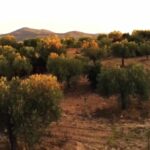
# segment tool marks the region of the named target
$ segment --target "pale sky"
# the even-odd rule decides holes
[[[150,0],[0,0],[0,33],[6,33],[23,27],[27,27],[39,29],[47,29],[56,32],[63,32],[72,31],[76,30],[91,33],[100,33],[105,32],[107,33],[111,31],[118,30],[122,32],[130,32],[134,29],[150,29]]]

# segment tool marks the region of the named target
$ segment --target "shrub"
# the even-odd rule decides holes
[[[84,63],[80,60],[75,58],[66,58],[58,57],[53,59],[50,57],[49,56],[47,64],[47,68],[48,72],[56,76],[57,76],[58,80],[62,82],[65,81],[66,81],[68,87],[72,86],[71,85],[71,80],[75,77],[79,77],[83,72]]]
[[[149,98],[150,90],[150,75],[149,71],[145,70],[142,66],[136,65],[132,65],[126,68],[111,68],[103,69],[97,78],[97,90],[99,94],[109,97],[109,96],[116,95],[118,96],[118,100],[120,100],[122,109],[127,109],[128,107],[131,96],[133,96],[139,99],[140,100],[148,99]]]
[[[33,75],[28,78],[23,80],[21,80],[18,78],[13,78],[10,82],[9,80],[8,82],[6,78],[0,78],[0,131],[1,133],[5,133],[8,137],[11,146],[11,150],[16,150],[17,148],[17,142],[24,142],[31,146],[36,142],[37,142],[43,131],[43,129],[49,125],[52,121],[56,121],[60,116],[59,98],[60,99],[62,95],[62,93],[59,84],[54,76],[40,75]]]

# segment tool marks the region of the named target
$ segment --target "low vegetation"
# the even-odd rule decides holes
[[[141,65],[148,62],[149,62],[150,46],[150,31],[135,31],[131,34],[115,31],[108,34],[101,34],[96,37],[98,38],[84,37],[77,39],[73,37],[60,38],[57,36],[51,36],[35,39],[29,39],[19,42],[14,37],[10,35],[0,38],[0,131],[9,141],[11,150],[16,150],[21,143],[30,149],[35,145],[48,125],[52,122],[57,121],[61,115],[61,110],[59,104],[60,99],[62,98],[63,92],[66,94],[72,90],[75,92],[82,81],[86,81],[86,85],[94,94],[98,94],[99,98],[106,97],[108,98],[115,97],[120,107],[121,112],[128,111],[134,100],[139,108],[142,101],[149,100],[150,92],[150,75],[149,66]],[[128,63],[128,59],[138,59],[139,57],[144,59],[139,64],[135,63],[134,64]],[[106,65],[103,62],[111,60],[115,60],[118,58],[122,62],[116,65],[114,61]],[[87,97],[85,95],[84,100],[86,104],[86,109],[89,109]],[[74,51],[71,56],[69,54],[72,48]],[[81,86],[79,89],[84,91],[84,87]],[[93,115],[88,113],[90,117],[91,119]]]

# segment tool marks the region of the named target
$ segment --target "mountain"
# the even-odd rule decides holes
[[[94,37],[98,34],[90,34],[82,32],[76,31],[72,31],[64,33],[56,33],[48,30],[42,29],[34,29],[26,27],[25,27],[23,28],[22,28],[12,32],[6,34],[0,35],[0,37],[7,35],[11,35],[15,36],[18,41],[22,41],[26,39],[39,38],[45,37],[47,36],[56,35],[60,37],[60,38],[69,37],[79,38],[80,37]]]
[[[66,37],[72,37],[76,38],[85,37],[94,37],[98,34],[91,34],[77,31],[69,31],[71,32],[61,33],[57,33],[58,36],[63,38]]]
[[[15,36],[17,40],[21,41],[27,39],[35,38],[39,38],[44,37],[50,35],[54,35],[54,33],[50,31],[42,29],[41,30],[28,28],[26,27],[19,29],[10,33],[7,34]],[[5,35],[7,35],[6,33]]]

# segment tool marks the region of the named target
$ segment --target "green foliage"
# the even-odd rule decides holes
[[[17,53],[12,63],[12,70],[13,68],[12,72],[13,76],[21,76],[19,77],[23,76],[28,75],[30,74],[32,70],[32,66],[29,61],[25,56],[22,56],[18,53]]]
[[[36,67],[42,66],[44,65],[40,62],[39,58],[40,60],[40,55],[38,49],[30,46],[24,46],[18,50],[20,54],[24,56],[29,59],[31,64],[32,64],[34,71]]]
[[[136,52],[138,49],[138,45],[134,42],[129,42],[126,40],[125,40],[121,42],[116,42],[112,44],[111,48],[112,52],[113,55],[117,57],[121,57],[122,61],[122,66],[124,66],[124,59],[127,58],[136,56]]]
[[[87,77],[89,81],[92,88],[96,88],[97,82],[97,78],[98,74],[102,73],[101,72],[101,64],[98,62],[97,61],[95,65],[93,64],[88,64],[86,70]]]
[[[55,59],[49,57],[48,60],[47,64],[47,68],[48,72],[52,73],[53,75],[57,76],[58,80],[62,82],[62,81],[66,81],[68,86],[72,86],[70,85],[71,83],[71,79],[74,77],[79,77],[83,72],[84,63],[80,60],[75,58],[64,58],[60,57],[54,58]]]
[[[150,30],[135,30],[132,32],[132,36],[133,36],[135,40],[140,41],[150,40]]]
[[[67,37],[69,38],[64,38],[62,41],[63,45],[67,48],[72,48],[76,47],[76,42],[75,38],[71,37]]]
[[[103,69],[97,78],[97,91],[104,96],[119,95],[118,99],[121,101],[121,107],[122,109],[126,109],[128,106],[131,95],[132,96],[139,98],[141,100],[147,99],[149,98],[150,88],[150,73],[143,68],[142,66],[136,65],[132,65],[125,68],[111,68]]]
[[[146,57],[146,59],[148,59],[150,54],[150,42],[148,41],[140,43],[139,49],[141,50],[139,50],[141,55],[145,55]]]
[[[77,43],[77,47],[80,48],[82,47],[82,43],[85,41],[91,41],[93,39],[89,37],[82,37],[78,39]]]
[[[5,76],[10,79],[14,76],[22,76],[30,74],[30,73],[32,70],[32,65],[31,65],[29,60],[24,56],[21,56],[18,52],[17,54],[16,49],[15,49],[10,46],[3,46],[5,47],[0,47],[0,74],[1,76]]]
[[[55,37],[51,36],[53,37],[46,37],[43,39],[41,39],[41,44],[39,50],[40,56],[43,60],[45,63],[46,64],[48,57],[52,52],[55,53],[59,54],[59,55],[66,52],[66,51],[63,46],[60,39],[56,36],[57,37],[53,36]]]
[[[149,98],[150,90],[150,74],[149,70],[143,69],[145,68],[141,65],[137,65],[139,64],[135,65],[131,65],[127,68],[128,74],[128,78],[131,80],[129,81],[131,85],[132,82],[131,91],[132,91],[134,95],[138,96],[140,99],[141,100],[147,100]]]
[[[105,38],[101,38],[99,41],[98,39],[99,47],[103,47],[102,48],[106,46],[111,46],[112,42],[112,39],[107,37],[103,37]]]
[[[129,42],[125,42],[124,44],[125,48],[126,46],[129,52],[128,57],[135,57],[136,55],[136,51],[138,51],[139,47],[139,46],[136,42],[133,41]]]
[[[10,35],[6,35],[6,36],[0,38],[0,45],[4,46],[7,45],[14,47],[17,45],[17,42],[14,36]]]
[[[125,40],[125,39],[129,41],[131,41],[131,35],[128,33],[123,33],[122,35],[122,39]]]
[[[108,35],[108,37],[112,39],[113,42],[120,41],[122,40],[122,33],[119,31],[112,31],[114,32],[110,32]]]
[[[107,34],[99,34],[97,37],[98,42],[99,41],[103,39],[103,38],[107,38]]]
[[[129,56],[129,52],[127,48],[128,47],[125,47],[123,43],[119,42],[114,42],[116,43],[112,44],[112,47],[111,47],[113,55],[119,57],[125,58]]]
[[[106,50],[105,52],[104,49],[98,48],[86,48],[82,50],[84,56],[88,57],[89,59],[93,61],[93,63],[96,63],[96,61],[101,59],[105,54]]]
[[[39,45],[40,47],[41,42],[40,39],[26,39],[28,40],[24,40],[24,46],[32,47],[37,48]]]
[[[68,68],[67,64],[66,59],[59,57],[54,59],[49,57],[48,60],[47,64],[47,68],[48,72],[56,76],[57,76],[58,80],[61,81],[61,82],[66,80],[66,76],[68,73],[67,66]]]
[[[24,80],[19,80],[19,78],[13,78],[10,82],[9,80],[8,82],[6,78],[0,78],[0,132],[3,133],[7,134],[11,145],[11,148],[15,148],[12,150],[16,150],[18,140],[20,142],[25,142],[30,145],[34,144],[39,138],[44,128],[48,126],[49,123],[58,119],[60,116],[59,100],[62,96],[62,92],[61,91],[58,83],[55,77],[54,76],[40,75],[33,75],[28,78]]]

